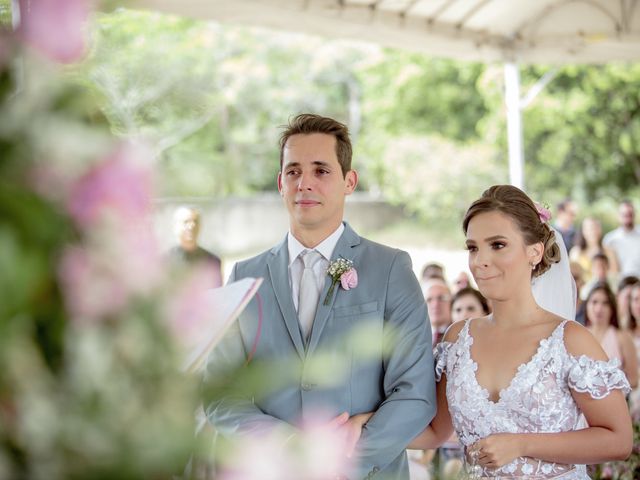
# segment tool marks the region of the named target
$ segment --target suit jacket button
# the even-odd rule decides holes
[[[312,390],[313,386],[312,384],[307,383],[303,383],[302,382],[301,387],[303,391],[308,391]]]

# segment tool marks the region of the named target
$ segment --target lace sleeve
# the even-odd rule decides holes
[[[435,372],[435,377],[437,383],[441,380],[442,373],[445,371],[447,363],[447,357],[450,349],[453,343],[443,341],[436,345],[434,352]]]
[[[594,399],[601,399],[607,396],[613,389],[621,389],[626,396],[631,390],[629,383],[624,373],[620,368],[620,363],[618,359],[614,359],[607,361],[594,360],[585,355],[581,355],[579,358],[571,357],[571,363],[568,374],[568,386],[575,391],[582,393],[588,392]]]

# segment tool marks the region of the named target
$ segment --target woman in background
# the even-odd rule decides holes
[[[461,288],[453,297],[451,305],[451,315],[452,323],[470,318],[474,318],[484,316],[490,313],[489,305],[485,297],[477,290],[471,287]]]
[[[602,245],[602,229],[600,221],[592,217],[586,217],[582,222],[576,241],[576,245],[572,248],[569,254],[571,260],[580,264],[583,268],[586,276],[584,280],[586,284],[591,280],[592,270],[592,260],[595,255],[603,252],[607,257],[609,261],[609,270],[610,274],[615,276],[620,271],[615,253]]]
[[[585,312],[586,326],[599,343],[610,360],[618,359],[631,387],[635,388],[638,383],[638,363],[636,349],[631,335],[626,331],[619,329],[617,308],[615,296],[607,284],[603,282],[593,286],[586,300],[586,308]]]

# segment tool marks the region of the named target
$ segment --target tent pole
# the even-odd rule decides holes
[[[505,99],[507,114],[507,123],[510,183],[519,188],[524,189],[524,159],[522,125],[522,118],[520,104],[520,83],[519,68],[516,63],[507,62],[504,66],[505,80]]]
[[[12,6],[11,10],[12,16],[12,26],[15,31],[19,27],[20,21],[20,9],[19,0],[12,0]]]

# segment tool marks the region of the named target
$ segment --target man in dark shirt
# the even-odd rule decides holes
[[[577,213],[577,208],[575,204],[572,200],[568,198],[558,203],[557,208],[556,220],[553,226],[562,236],[562,237],[568,252],[573,247],[575,242],[576,230],[574,224]]]
[[[199,246],[197,242],[200,229],[200,214],[198,210],[192,207],[183,206],[178,208],[174,215],[174,226],[179,244],[172,248],[169,252],[170,259],[176,263],[184,265],[204,265],[212,270],[213,286],[220,286],[222,277],[220,258],[211,252]]]

